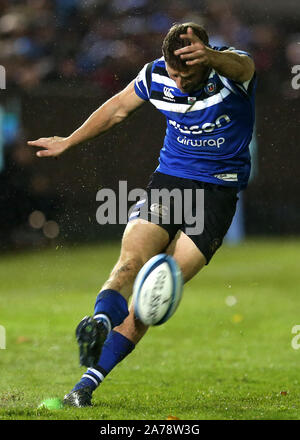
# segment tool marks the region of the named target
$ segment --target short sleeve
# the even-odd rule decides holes
[[[149,99],[149,92],[148,88],[146,75],[148,64],[146,64],[136,77],[134,84],[135,91],[138,96],[142,99],[148,101]]]
[[[235,93],[241,94],[248,97],[252,92],[256,77],[256,76],[255,72],[253,76],[251,79],[244,82],[238,82],[225,77],[220,75],[219,76],[224,86],[230,90]],[[245,55],[251,58],[253,57],[247,52],[242,50],[238,50],[233,47],[230,47],[226,49],[241,55]]]

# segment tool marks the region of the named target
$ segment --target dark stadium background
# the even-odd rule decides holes
[[[68,242],[76,243],[115,237],[120,238],[123,227],[101,226],[96,223],[96,191],[105,187],[117,189],[119,180],[127,180],[129,189],[145,186],[151,173],[155,168],[165,129],[165,120],[149,103],[128,120],[108,134],[73,149],[57,159],[38,159],[25,141],[40,137],[69,135],[102,103],[132,80],[145,63],[160,56],[162,39],[172,23],[192,20],[205,25],[213,42],[233,46],[250,51],[255,60],[258,74],[256,135],[257,139],[257,151],[253,178],[245,195],[245,216],[247,236],[288,236],[300,233],[299,185],[300,139],[299,133],[300,91],[292,88],[292,66],[300,64],[300,33],[299,26],[300,10],[298,0],[204,1],[195,0],[177,1],[129,0],[0,0],[0,64],[6,68],[6,90],[0,90],[0,232],[1,249],[20,248]],[[36,211],[43,212],[49,229],[37,228],[31,214]]]

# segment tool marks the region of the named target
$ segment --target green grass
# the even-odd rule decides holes
[[[36,408],[44,398],[61,397],[72,388],[85,369],[78,366],[78,353],[73,330],[82,316],[92,313],[95,297],[119,254],[119,244],[109,244],[86,247],[49,249],[40,251],[3,255],[0,259],[0,324],[5,326],[7,335],[6,350],[0,350],[0,419],[70,419],[125,420],[147,419],[164,420],[171,415],[187,420],[218,419],[300,419],[300,400],[299,373],[300,351],[291,347],[292,327],[300,323],[300,301],[299,240],[280,241],[270,240],[248,241],[237,247],[224,246],[217,252],[210,265],[186,285],[181,305],[172,319],[160,327],[152,328],[130,356],[114,369],[95,393],[92,408],[50,411]],[[237,303],[230,307],[224,302],[229,295],[237,298]]]

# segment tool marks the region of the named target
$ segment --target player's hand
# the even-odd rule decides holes
[[[62,137],[54,136],[55,137],[44,138],[40,138],[37,140],[32,141],[28,141],[27,144],[31,146],[40,147],[44,149],[38,151],[36,154],[39,157],[55,157],[61,154],[69,147],[69,143],[67,139]]]
[[[180,56],[181,59],[186,61],[186,65],[195,65],[199,64],[204,65],[210,65],[210,57],[212,50],[203,43],[194,33],[192,28],[188,26],[186,34],[181,34],[180,38],[188,40],[192,43],[191,44],[173,52],[176,56]]]

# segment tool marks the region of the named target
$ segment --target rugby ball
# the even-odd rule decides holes
[[[183,280],[180,268],[172,256],[162,253],[151,258],[140,270],[136,278],[133,289],[133,303],[135,316],[144,324],[148,326],[154,326],[163,324],[173,315],[177,308],[182,296],[183,284]]]

